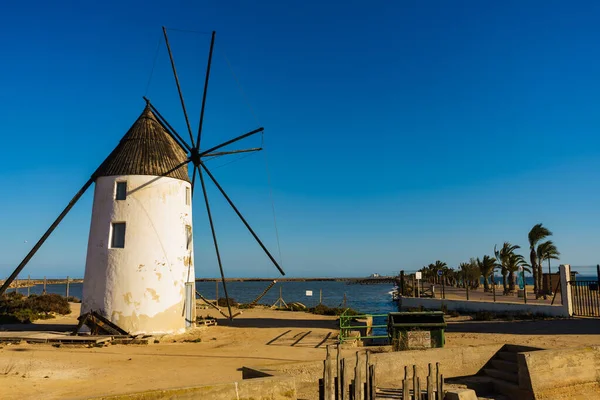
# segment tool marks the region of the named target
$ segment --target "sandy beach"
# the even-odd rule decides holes
[[[241,366],[255,366],[324,359],[326,345],[335,343],[337,336],[337,322],[335,317],[319,316],[306,313],[279,311],[262,308],[246,310],[232,322],[219,318],[217,326],[201,327],[183,335],[162,337],[159,342],[146,345],[108,345],[101,347],[62,346],[58,348],[48,344],[36,344],[0,345],[0,399],[58,399],[81,398],[162,388],[169,388],[241,380]],[[600,327],[595,320],[584,319],[507,322],[454,322],[448,319],[447,347],[453,347],[495,343],[511,343],[550,348],[600,345]],[[60,330],[75,324],[79,304],[72,304],[73,314],[25,326],[30,329]],[[199,315],[216,314],[208,310],[198,310]]]

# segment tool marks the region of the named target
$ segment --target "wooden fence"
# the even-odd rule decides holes
[[[389,398],[407,400],[442,400],[444,396],[444,379],[438,362],[435,366],[435,374],[432,363],[428,365],[428,374],[422,381],[417,372],[417,366],[413,364],[412,368],[405,366],[404,375],[398,378],[398,385],[394,387],[380,387],[377,383],[377,373],[386,373],[386,371],[377,371],[374,359],[368,350],[362,357],[360,352],[356,352],[354,366],[350,365],[353,360],[348,358],[340,358],[340,348],[338,344],[335,360],[330,350],[331,346],[327,346],[327,353],[324,365],[323,378],[319,380],[319,400],[372,400]]]

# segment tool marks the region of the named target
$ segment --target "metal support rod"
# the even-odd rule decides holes
[[[264,127],[259,128],[245,134],[239,136],[235,138],[213,147],[200,153],[199,156],[203,157],[209,154],[218,149],[238,141],[255,134],[264,131]]]
[[[192,148],[196,147],[195,145],[193,136],[183,97],[178,77],[173,57],[168,38],[165,26],[162,27],[165,40],[166,44],[169,55],[172,68],[182,107],[185,119],[190,137]]]
[[[253,236],[258,243],[266,254],[282,275],[285,275],[285,273],[271,254],[264,245],[237,208],[213,175],[204,164],[205,163],[200,163],[200,165],[207,173],[210,178],[225,198],[249,231]],[[202,175],[200,172],[200,176],[202,179]]]
[[[91,185],[96,177],[92,176],[75,195],[71,200],[66,207],[34,246],[32,249],[21,262],[0,288],[0,295],[2,295],[13,281],[19,274],[47,239],[50,235],[85,192]]]
[[[159,121],[163,126],[167,132],[172,135],[181,146],[185,147],[188,151],[192,151],[192,147],[187,144],[183,139],[160,113],[154,106],[146,96],[143,97],[151,109],[156,115]]]
[[[231,304],[230,306],[229,298],[226,285],[224,273],[217,240],[209,202],[206,189],[205,182],[203,176],[202,170],[199,170],[198,172],[201,183],[205,201],[208,216],[212,234],[215,249],[218,263],[223,284],[224,288],[225,297],[227,302],[227,306],[229,314],[229,318],[232,319]]]
[[[200,148],[201,139],[201,135],[203,123],[205,107],[208,86],[211,66],[213,50],[214,46],[216,32],[213,30],[212,34],[209,54],[206,73],[203,94],[199,124],[197,136],[196,147]]]

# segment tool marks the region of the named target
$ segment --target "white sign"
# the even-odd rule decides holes
[[[306,290],[306,296],[312,296],[313,294],[312,290]]]
[[[422,278],[422,274],[421,272],[417,272],[416,271],[415,276],[417,280],[421,280]]]

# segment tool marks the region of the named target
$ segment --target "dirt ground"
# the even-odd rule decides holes
[[[226,382],[241,379],[240,367],[325,359],[325,345],[336,343],[337,323],[335,318],[267,309],[248,309],[231,323],[221,318],[217,326],[198,328],[184,335],[161,338],[160,342],[147,345],[108,345],[104,347],[54,347],[48,344],[36,344],[0,345],[0,399],[64,399],[83,398],[153,389]],[[589,319],[572,319],[517,322],[450,322],[447,331],[447,346],[453,347],[495,343],[512,343],[549,348],[600,345],[600,321]],[[74,314],[31,325],[28,329],[65,330],[73,326],[79,313],[78,305],[74,305]],[[216,314],[206,310],[198,310],[199,315]],[[7,329],[15,330],[15,326],[0,326],[0,330]],[[198,338],[201,342],[190,342]]]

